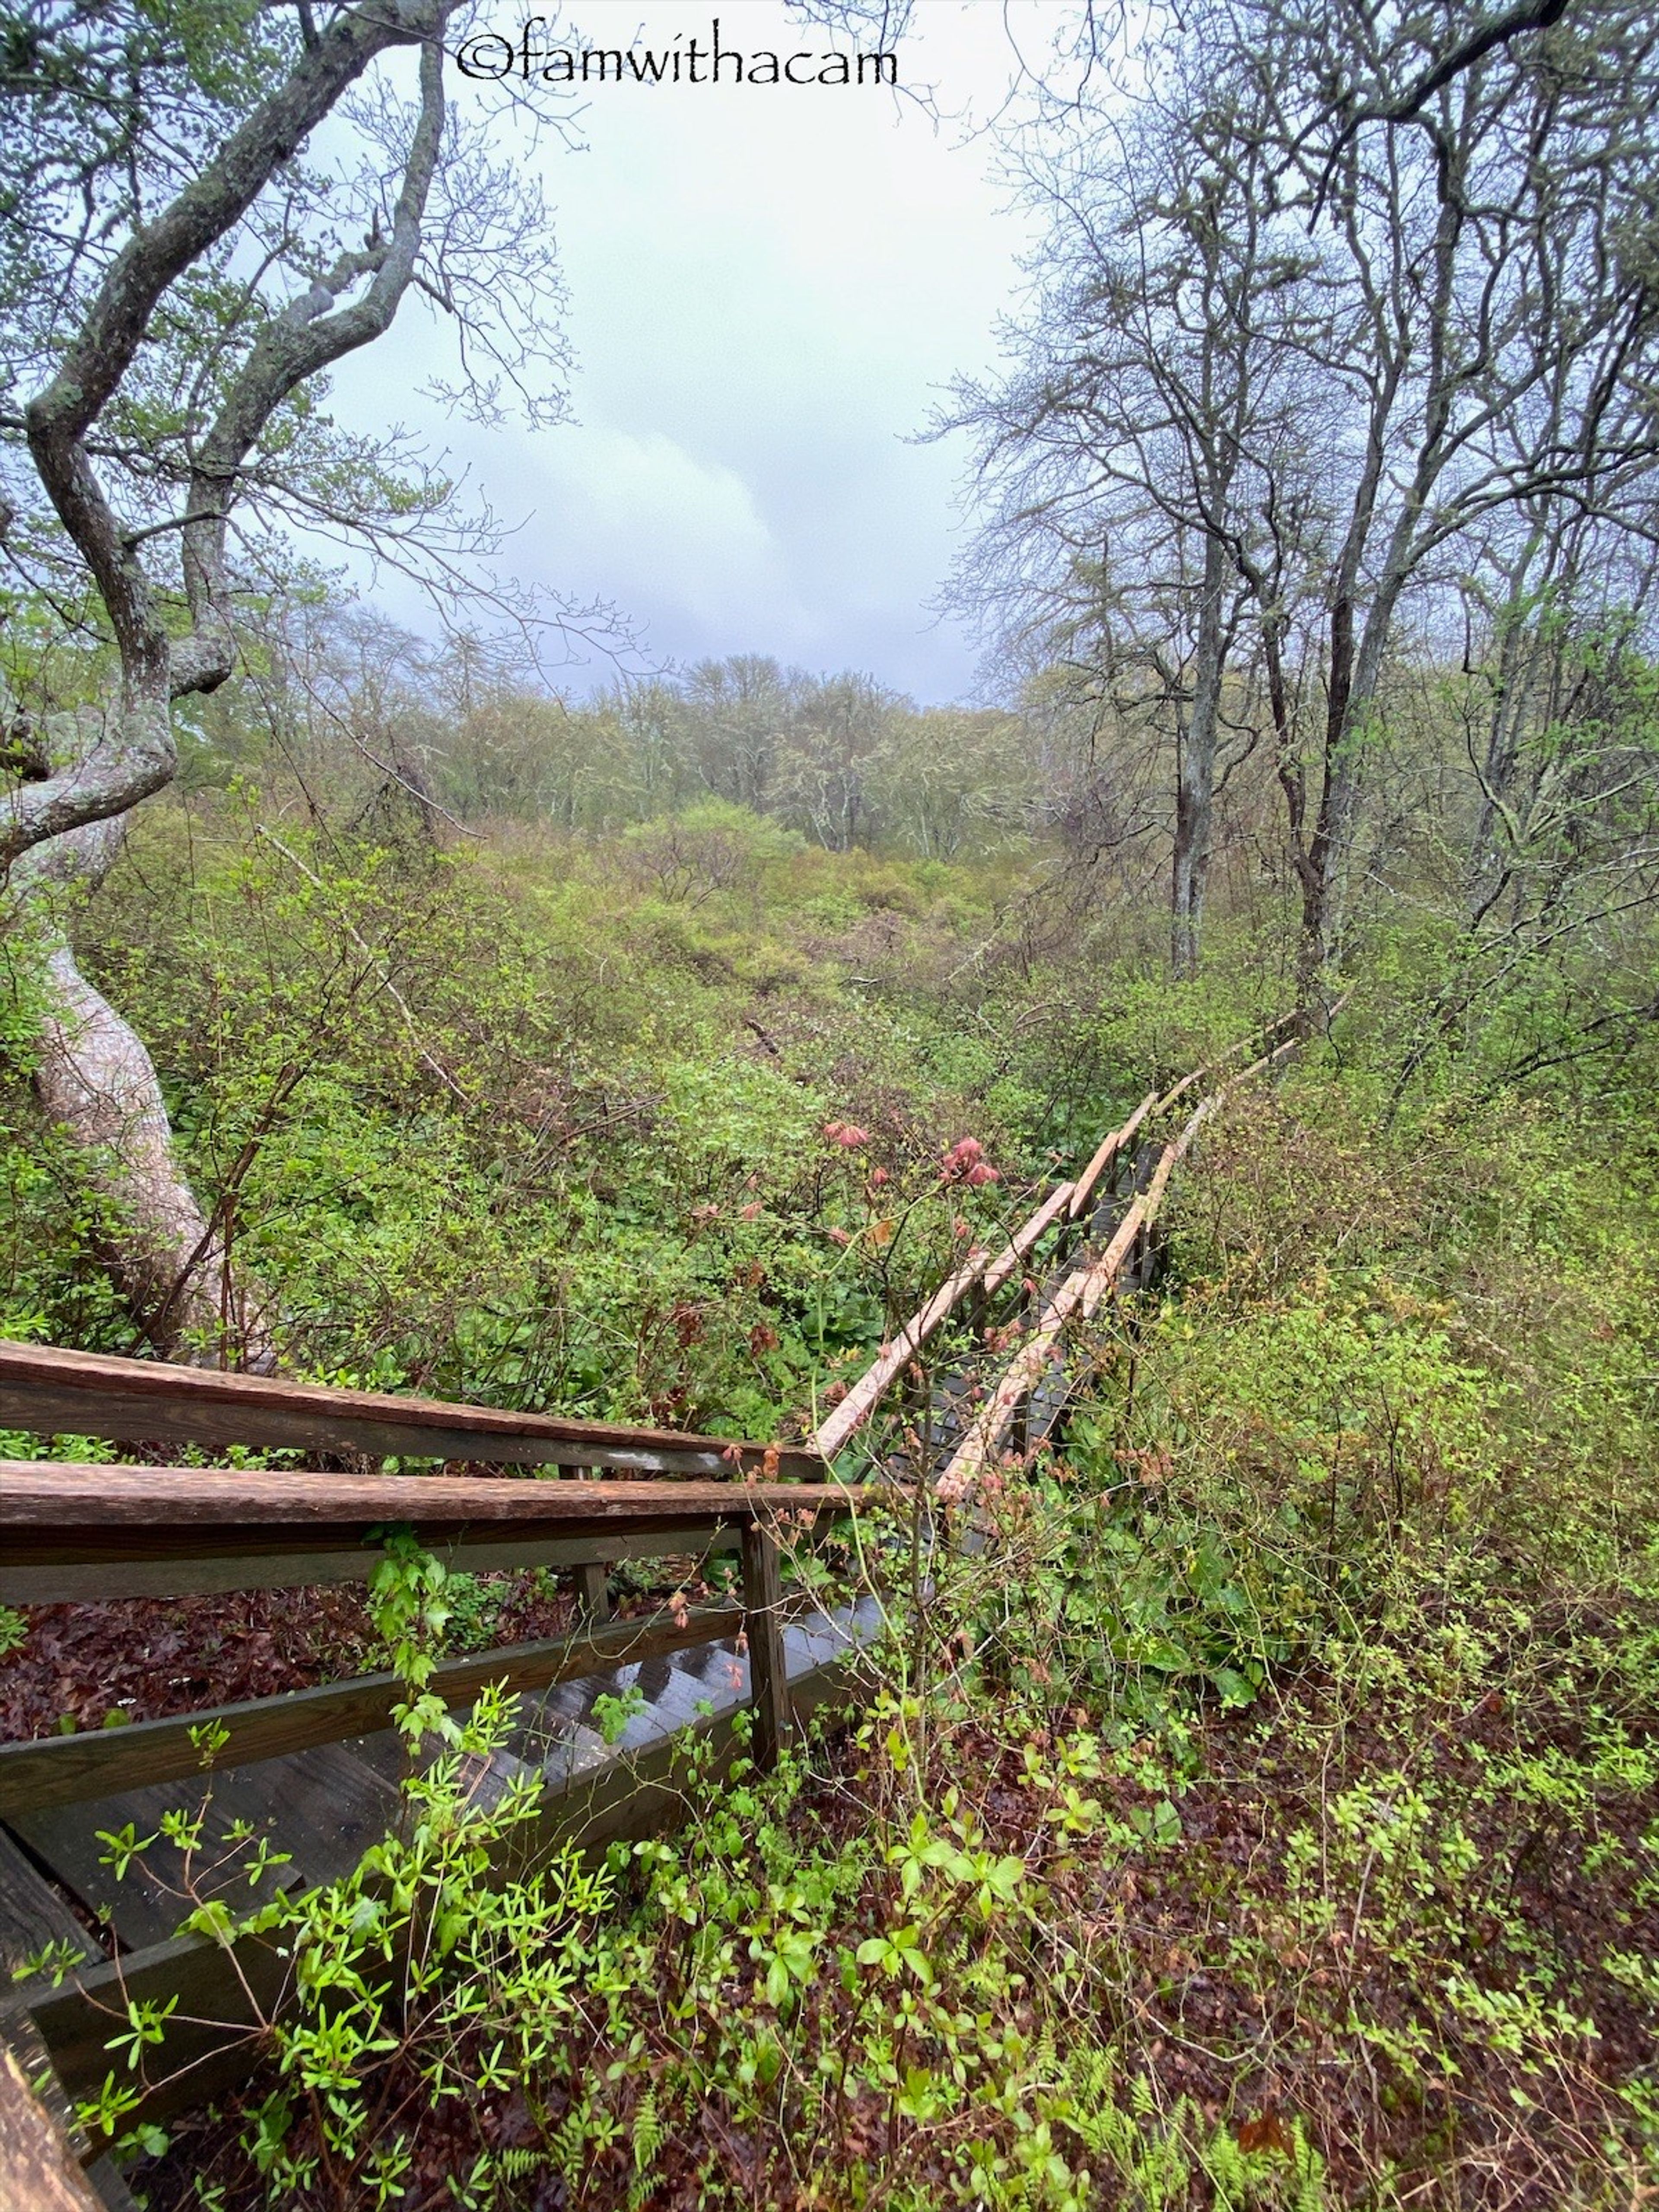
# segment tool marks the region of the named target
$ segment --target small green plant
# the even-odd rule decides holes
[[[167,1836],[183,1868],[173,1884],[183,1929],[227,1946],[252,1938],[278,1947],[291,1961],[290,2003],[264,2024],[279,2084],[251,2118],[243,2147],[274,2205],[325,2200],[385,2208],[402,2203],[412,2155],[408,2123],[386,2126],[388,2100],[401,2112],[413,2093],[427,2108],[507,2095],[537,2081],[562,2031],[577,2022],[593,1960],[592,1930],[613,1899],[610,1875],[585,1869],[568,1847],[538,1854],[533,1873],[512,1875],[507,1863],[514,1838],[536,1819],[540,1780],[520,1769],[490,1800],[478,1798],[476,1778],[513,1735],[518,1701],[498,1688],[487,1690],[465,1720],[453,1717],[429,1690],[434,1648],[447,1622],[447,1573],[401,1529],[388,1529],[371,1587],[375,1620],[405,1693],[395,1717],[410,1756],[402,1823],[340,1881],[307,1893],[276,1891],[249,1911],[233,1911],[222,1882],[228,1858],[253,1890],[282,1857],[240,1823],[216,1823],[211,1782],[197,1806],[165,1814],[155,1832],[142,1837],[131,1824],[101,1838],[118,1880]],[[133,2152],[154,2147],[149,2136],[127,2125],[146,2088],[163,2078],[173,2002],[134,2002],[107,2046],[116,2064],[100,2093],[81,2105],[82,2124]],[[497,2166],[484,2159],[468,2185],[477,2206],[496,2203]],[[204,1730],[204,1762],[221,1747]]]
[[[619,1742],[631,1721],[646,1710],[647,1701],[643,1692],[637,1684],[630,1684],[619,1692],[602,1692],[594,1698],[592,1707],[592,1718],[605,1743],[612,1747]]]

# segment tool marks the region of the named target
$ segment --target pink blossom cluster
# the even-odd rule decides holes
[[[973,1137],[963,1137],[944,1156],[940,1169],[941,1182],[947,1183],[961,1182],[971,1188],[978,1188],[1000,1180],[1000,1172],[983,1158],[983,1146]]]
[[[868,1144],[870,1133],[863,1127],[838,1120],[831,1120],[823,1125],[823,1134],[831,1143],[847,1150],[857,1149]]]

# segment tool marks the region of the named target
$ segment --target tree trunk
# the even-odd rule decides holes
[[[125,817],[114,816],[49,839],[14,864],[11,885],[44,929],[48,947],[44,978],[48,1001],[34,1085],[44,1109],[86,1154],[91,1183],[118,1211],[120,1224],[107,1249],[108,1265],[139,1328],[158,1352],[201,1364],[246,1365],[264,1370],[274,1364],[263,1309],[233,1285],[222,1223],[204,1216],[174,1156],[170,1122],[154,1064],[137,1034],[79,972],[60,912],[68,896],[82,896],[101,884],[124,841]]]
[[[1181,748],[1176,799],[1176,826],[1171,879],[1171,969],[1176,981],[1189,981],[1198,973],[1200,954],[1202,911],[1208,855],[1207,848],[1211,797],[1201,759],[1197,757],[1189,735]]]
[[[91,1182],[120,1211],[121,1230],[108,1255],[112,1273],[136,1321],[159,1352],[221,1365],[252,1353],[257,1364],[268,1364],[269,1349],[259,1318],[244,1315],[229,1283],[222,1243],[199,1206],[175,1158],[167,1114],[150,1054],[131,1026],[80,973],[68,944],[59,944],[48,957],[46,974],[49,1003],[35,1086],[46,1113],[87,1152]]]
[[[1178,755],[1175,838],[1171,883],[1171,966],[1176,980],[1189,980],[1197,975],[1200,957],[1203,909],[1210,856],[1218,726],[1227,641],[1224,598],[1224,548],[1213,534],[1206,544],[1204,590],[1198,624],[1191,708]]]

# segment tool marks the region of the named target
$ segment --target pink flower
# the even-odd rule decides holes
[[[890,1178],[888,1171],[884,1168],[878,1167],[872,1170],[869,1179],[872,1188],[879,1188],[887,1184]]]
[[[983,1159],[983,1146],[975,1139],[965,1136],[950,1148],[943,1157],[940,1168],[941,1181],[945,1182],[962,1181],[975,1188],[1000,1178],[999,1172]]]
[[[837,1227],[831,1227],[827,1230],[826,1234],[831,1242],[843,1248],[850,1244],[851,1239],[850,1234],[844,1230]]]
[[[739,1209],[739,1218],[745,1221],[752,1221],[763,1212],[763,1202],[756,1201],[745,1205]]]
[[[833,1120],[823,1124],[823,1133],[830,1141],[843,1149],[858,1149],[869,1142],[869,1133],[860,1127],[837,1120]]]

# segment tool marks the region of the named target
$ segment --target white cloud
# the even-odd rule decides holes
[[[538,458],[546,489],[533,530],[541,565],[561,557],[579,559],[602,595],[641,598],[659,610],[673,609],[686,625],[718,632],[770,615],[797,625],[802,617],[787,589],[783,549],[758,508],[753,491],[735,469],[697,457],[660,430],[634,432],[598,427],[547,440]]]
[[[513,541],[507,565],[575,599],[610,599],[644,627],[655,657],[764,650],[822,666],[860,665],[928,700],[961,695],[973,679],[968,641],[927,611],[954,558],[959,452],[908,444],[952,374],[987,366],[1027,230],[987,179],[984,142],[965,144],[884,91],[610,87],[592,89],[583,125],[589,151],[539,155],[571,306],[575,422],[549,431],[465,429],[410,398],[408,420],[466,461],[476,484],[505,520],[534,517]],[[665,42],[720,14],[725,43],[790,49],[813,42],[776,0],[722,0],[718,10],[657,0],[582,0],[586,43]],[[903,59],[907,73],[939,82],[944,104],[994,103],[1009,63],[1000,7],[950,8],[933,0]],[[384,401],[388,367],[399,390],[412,393],[436,365],[441,335],[410,321],[341,376],[342,415]],[[500,117],[505,153],[515,128],[496,87],[477,85],[474,105]]]

